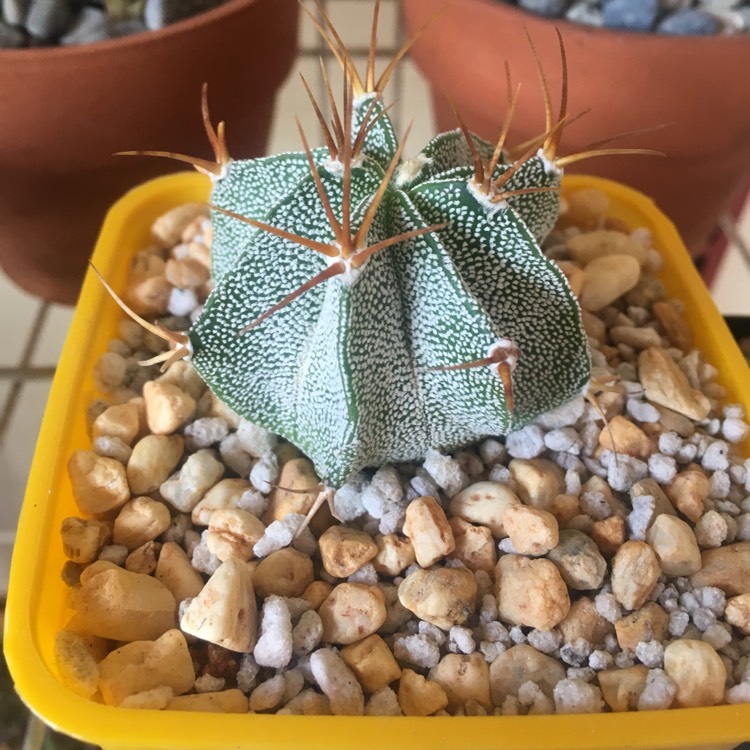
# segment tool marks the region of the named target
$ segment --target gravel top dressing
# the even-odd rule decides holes
[[[749,432],[743,407],[726,402],[714,369],[695,348],[679,302],[667,298],[656,275],[662,260],[647,231],[604,219],[608,198],[596,190],[570,193],[544,251],[561,268],[581,306],[593,357],[592,389],[503,438],[488,438],[450,455],[431,449],[419,463],[387,465],[357,473],[304,525],[321,483],[311,463],[291,444],[236,415],[212,395],[188,361],[177,361],[164,373],[136,364],[161,353],[164,343],[127,318],[95,368],[97,386],[105,396],[89,408],[91,448],[70,455],[68,471],[81,516],[64,520],[61,539],[69,561],[63,571],[75,617],[56,639],[56,660],[64,684],[81,695],[116,706],[178,710],[351,715],[507,715],[631,711],[750,702],[750,464],[736,448]],[[183,331],[197,318],[210,289],[211,224],[203,207],[194,203],[173,209],[154,224],[153,243],[135,256],[123,298],[136,313]]]

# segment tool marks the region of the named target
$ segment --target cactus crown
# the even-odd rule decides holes
[[[590,355],[577,301],[561,271],[543,255],[539,245],[557,220],[562,165],[579,157],[556,157],[560,134],[567,119],[565,85],[559,117],[555,123],[547,85],[539,65],[547,113],[547,131],[513,161],[504,148],[518,91],[512,94],[496,145],[471,135],[464,126],[433,138],[415,157],[405,159],[382,99],[383,90],[408,43],[376,80],[374,65],[378,9],[376,0],[370,54],[364,79],[359,76],[343,43],[322,10],[316,24],[344,69],[343,106],[337,108],[329,85],[328,93],[333,115],[330,129],[313,98],[327,146],[311,149],[300,127],[303,151],[244,161],[229,159],[222,122],[215,130],[209,122],[204,89],[204,120],[217,162],[188,160],[213,178],[213,269],[216,285],[199,319],[179,342],[178,356],[189,350],[195,367],[216,395],[242,416],[289,439],[309,455],[326,485],[336,488],[362,467],[421,459],[429,448],[454,449],[487,436],[507,434],[580,393],[591,377]]]

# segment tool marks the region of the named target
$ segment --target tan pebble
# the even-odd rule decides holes
[[[266,527],[257,517],[246,511],[236,508],[222,508],[214,511],[209,519],[208,532],[206,536],[206,543],[209,551],[217,556],[222,562],[232,557],[247,561],[254,558],[253,548],[263,535]]]
[[[269,507],[263,518],[264,523],[269,524],[276,520],[282,520],[288,513],[296,513],[306,515],[319,495],[321,485],[312,463],[306,458],[295,458],[282,465],[277,485],[271,492]],[[318,536],[335,522],[326,503],[311,521],[310,528]]]
[[[583,323],[586,334],[591,337],[602,343],[605,342],[607,330],[606,325],[603,320],[594,314],[585,310],[581,310],[582,323]]]
[[[660,415],[659,424],[667,431],[672,431],[684,438],[688,438],[694,435],[696,430],[694,422],[687,417],[661,405],[655,404],[656,408]]]
[[[150,318],[161,317],[167,314],[169,301],[173,287],[162,273],[131,281],[126,288],[122,296],[123,300],[134,312],[143,317]]]
[[[155,640],[139,640],[125,645],[109,654],[99,665],[100,676],[99,687],[106,704],[118,706],[128,696],[159,687],[166,686],[171,688],[175,694],[182,694],[191,689],[195,680],[193,664],[184,635],[178,629],[170,629]]]
[[[494,705],[500,707],[508,696],[516,696],[520,687],[525,683],[530,681],[536,684],[548,697],[552,697],[554,687],[558,682],[566,677],[565,669],[560,661],[550,656],[545,655],[525,644],[519,644],[510,648],[500,655],[492,662],[489,672],[492,698]]]
[[[211,248],[202,242],[196,241],[192,241],[188,243],[187,252],[187,257],[196,261],[210,270],[211,266]]]
[[[603,191],[593,188],[584,188],[566,194],[566,209],[562,214],[559,221],[561,226],[572,226],[589,230],[596,229],[600,224],[610,204],[610,199]]]
[[[664,298],[666,293],[664,285],[660,278],[651,273],[644,273],[636,286],[625,295],[625,302],[629,305],[633,305],[648,308],[655,302]]]
[[[560,260],[554,260],[555,263],[568,281],[571,291],[575,297],[579,296],[585,281],[585,272],[577,265],[568,261]]]
[[[503,518],[505,529],[516,552],[520,554],[537,555],[544,555],[557,545],[559,538],[559,530],[557,521],[554,515],[545,510],[519,504],[509,507],[506,511]]]
[[[70,457],[67,464],[67,469],[76,503],[79,508],[84,514],[93,515],[105,513],[121,506],[131,497],[125,467],[119,462],[113,459],[99,456],[92,451],[84,450],[77,450]]]
[[[448,631],[453,625],[463,625],[474,612],[476,605],[477,585],[475,577],[469,570],[458,568],[440,568],[433,570],[417,570],[406,577],[398,587],[398,598],[402,605],[420,618]]]
[[[343,660],[334,650],[327,648],[320,648],[310,656],[310,669],[314,679],[330,702],[330,709],[333,715],[352,715],[361,716],[364,712],[364,697],[362,689],[354,674],[346,665]]]
[[[194,412],[196,407],[196,401],[187,393],[173,383],[158,381],[146,381],[143,391],[146,407],[147,424],[152,433],[160,435],[167,435],[173,433],[187,421]]]
[[[542,630],[550,630],[562,621],[570,610],[570,600],[567,588],[556,566],[551,561],[544,559],[531,559],[517,555],[509,555],[500,557],[495,570],[496,590],[500,619],[511,624],[533,627]]]
[[[206,205],[202,203],[185,203],[171,209],[157,218],[151,228],[152,237],[162,248],[172,248],[180,242],[183,232],[199,217],[205,217],[209,214]]]
[[[727,600],[724,614],[726,621],[746,635],[750,635],[750,593],[746,593],[731,598]]]
[[[701,421],[708,416],[711,406],[707,397],[699,391],[691,387],[685,375],[666,351],[658,347],[651,347],[639,353],[638,362],[638,371],[640,380],[645,390],[645,397],[652,402],[666,407],[697,421]]]
[[[647,327],[621,326],[613,326],[609,332],[613,342],[616,344],[624,344],[634,349],[641,350],[649,347],[661,345],[661,337],[655,329]]]
[[[443,656],[438,664],[429,671],[428,678],[442,687],[448,698],[448,709],[452,711],[464,706],[468,701],[475,701],[489,712],[493,707],[490,692],[490,686],[489,667],[483,655],[479,651],[468,655],[451,653]]]
[[[497,482],[482,481],[471,485],[460,492],[451,499],[449,506],[450,513],[468,522],[480,525],[489,528],[493,536],[497,539],[507,536],[502,521],[505,510],[511,505],[520,503],[519,498],[506,486]]]
[[[701,516],[694,528],[696,540],[701,549],[720,547],[729,535],[729,525],[725,517],[720,513],[715,510],[709,510]]]
[[[161,545],[153,541],[149,541],[132,551],[127,557],[124,564],[125,569],[131,572],[149,575],[153,574],[156,570],[158,557]]]
[[[377,547],[377,553],[372,562],[375,569],[379,574],[393,577],[398,575],[406,568],[416,560],[413,546],[410,540],[394,534],[376,535],[374,540]]]
[[[398,693],[398,701],[405,716],[428,716],[447,707],[448,703],[448,698],[444,689],[437,683],[424,677],[410,669],[404,669],[399,682]]]
[[[155,572],[155,578],[168,588],[177,602],[197,596],[203,588],[204,583],[200,573],[193,568],[190,559],[185,551],[176,542],[167,542],[162,545]]]
[[[208,526],[211,516],[217,509],[228,508],[236,508],[245,492],[252,489],[252,485],[248,480],[236,478],[230,478],[221,480],[211,487],[192,509],[191,516],[192,522],[199,526]]]
[[[664,670],[676,684],[675,707],[692,707],[713,706],[723,701],[726,678],[726,668],[719,654],[707,642],[688,639],[681,639],[668,644],[664,651]]]
[[[641,266],[646,258],[646,250],[641,244],[628,235],[618,231],[604,230],[596,230],[575,235],[566,239],[566,246],[573,260],[585,266],[597,259],[609,256],[623,255],[633,257]]]
[[[130,708],[144,710],[163,710],[175,696],[171,687],[167,686],[160,686],[154,688],[136,693],[125,697],[120,704],[120,708]]]
[[[327,573],[338,578],[345,578],[353,574],[376,556],[378,552],[378,546],[370,535],[365,532],[342,525],[334,525],[327,529],[319,538],[319,548],[322,564]]]
[[[683,471],[677,474],[671,483],[665,487],[666,494],[676,508],[696,524],[704,513],[706,500],[709,494],[710,483],[708,477],[698,468]]]
[[[700,570],[691,576],[691,582],[693,586],[716,586],[731,596],[750,593],[750,541],[744,541],[705,551],[701,555],[702,564]]]
[[[613,515],[606,519],[594,522],[590,529],[589,534],[596,544],[602,554],[608,557],[612,557],[626,540],[626,525],[625,521],[622,517]]]
[[[454,550],[455,544],[452,532],[444,511],[436,499],[432,497],[418,497],[411,501],[406,508],[406,516],[403,526],[403,533],[411,540],[418,564],[423,567],[429,567]]]
[[[620,415],[616,415],[609,423],[608,427],[602,430],[599,437],[599,443],[602,448],[646,460],[653,453],[653,446],[647,435],[631,421]]]
[[[564,525],[573,518],[581,514],[580,502],[579,498],[573,495],[563,494],[557,494],[546,508],[557,520],[559,525]]]
[[[55,664],[62,682],[65,687],[73,692],[86,698],[90,698],[98,690],[99,670],[94,655],[87,639],[71,630],[61,630],[55,635],[54,648],[54,654]]]
[[[564,476],[562,470],[552,461],[536,458],[538,459],[514,459],[510,462],[509,467],[512,476],[517,486],[517,493],[523,502],[534,507],[545,509],[550,505],[556,496],[564,492]]]
[[[701,569],[701,554],[693,530],[687,523],[676,517],[663,514],[656,518],[646,534],[646,540],[651,546],[656,554],[662,571],[669,576],[689,576]]]
[[[593,644],[600,644],[608,633],[612,633],[612,625],[597,612],[593,600],[588,597],[583,596],[572,603],[569,613],[563,621],[558,626],[565,643],[573,643],[576,639],[581,638]]]
[[[211,393],[208,390],[205,382],[200,376],[192,363],[185,360],[179,360],[171,364],[166,371],[157,378],[157,382],[162,383],[168,383],[176,386],[197,401],[206,393]]]
[[[210,274],[209,268],[198,260],[188,257],[181,259],[170,259],[166,262],[165,271],[165,275],[170,284],[180,289],[195,289],[208,281]]]
[[[372,634],[362,640],[344,647],[340,652],[341,657],[357,678],[365,691],[369,693],[374,693],[401,677],[401,670],[389,647],[383,639],[377,634]]]
[[[177,603],[169,590],[160,582],[148,575],[133,573],[113,565],[97,567],[93,574],[81,577],[81,587],[75,599],[76,621],[83,631],[105,638],[126,641],[155,639],[175,626]]]
[[[108,408],[94,420],[92,427],[92,438],[95,439],[101,436],[118,437],[130,446],[138,434],[140,427],[138,410],[134,403],[117,404]]]
[[[449,523],[455,543],[455,548],[448,557],[452,559],[459,559],[470,571],[483,570],[489,573],[493,572],[497,559],[497,550],[495,541],[489,528],[482,526],[475,526],[465,521],[461,517],[456,516],[449,519]]]
[[[155,491],[164,483],[183,455],[184,441],[180,435],[147,435],[136,443],[127,466],[127,478],[133,495],[146,495]]]
[[[605,701],[612,711],[616,712],[633,711],[637,709],[638,701],[645,687],[649,669],[641,664],[624,669],[613,669],[603,670],[597,673],[597,679]]]
[[[580,299],[580,303],[583,308],[591,312],[596,312],[611,304],[636,285],[640,277],[640,263],[631,255],[614,254],[593,259],[586,267],[586,279]]]
[[[309,602],[312,609],[317,610],[323,602],[329,596],[333,589],[333,585],[325,581],[317,580],[309,584],[303,593],[302,598]]]
[[[643,606],[617,621],[614,626],[617,639],[621,649],[634,653],[638,643],[642,641],[664,641],[668,636],[669,615],[656,602],[646,602]]]
[[[257,610],[252,575],[246,564],[235,558],[231,558],[221,564],[209,579],[198,596],[192,599],[182,613],[179,625],[184,632],[233,651],[246,653],[252,651],[256,643],[257,631]]]
[[[594,541],[584,533],[576,530],[564,529],[559,533],[559,544],[549,551],[548,559],[557,565],[563,579],[568,586],[576,590],[591,590],[601,586],[607,570],[607,563],[600,553]]]
[[[226,470],[225,465],[217,459],[215,452],[209,449],[201,449],[189,455],[178,471],[161,484],[159,490],[163,499],[169,502],[171,506],[180,512],[190,513],[207,491],[220,480]]]
[[[177,696],[167,704],[166,711],[181,711],[202,712],[224,714],[233,713],[244,714],[248,712],[248,697],[238,689],[229,689],[221,691]]]
[[[169,510],[165,504],[149,497],[135,497],[123,506],[114,522],[113,540],[115,544],[123,545],[132,550],[150,541],[154,540],[168,528],[171,522],[171,516]]]
[[[273,552],[260,561],[254,573],[253,580],[257,594],[264,598],[273,595],[288,597],[302,597],[314,579],[313,564],[310,556],[291,548],[284,548]]]
[[[650,545],[640,541],[631,540],[624,543],[615,555],[611,564],[611,578],[612,592],[619,603],[629,610],[636,610],[643,605],[657,582],[661,571],[657,555]]]
[[[355,583],[341,583],[334,588],[318,610],[323,626],[323,640],[329,643],[342,644],[351,644],[376,632],[386,620],[386,610],[384,596],[378,587]]]
[[[692,331],[684,316],[676,309],[674,305],[667,301],[658,301],[653,304],[652,311],[657,320],[660,322],[672,346],[678,348],[687,353],[692,349],[693,343]]]
[[[64,555],[71,561],[83,564],[89,563],[96,559],[101,549],[111,538],[111,528],[106,522],[90,519],[85,519],[74,517],[64,518],[61,524],[61,535]]]
[[[134,282],[154,276],[163,275],[166,262],[165,259],[163,249],[155,245],[150,245],[145,248],[136,252],[131,259],[128,271],[128,282]],[[141,331],[142,336],[145,335],[145,331]]]

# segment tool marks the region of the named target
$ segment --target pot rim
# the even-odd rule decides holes
[[[678,35],[659,33],[652,31],[646,32],[634,30],[614,29],[577,23],[564,18],[551,18],[508,3],[503,0],[452,0],[448,3],[442,2],[436,4],[451,10],[455,9],[460,5],[479,5],[495,9],[496,13],[516,17],[519,23],[525,24],[530,22],[559,28],[566,33],[589,37],[609,38],[617,41],[631,40],[643,44],[657,43],[674,47],[699,44],[712,49],[719,45],[732,44],[736,46],[750,46],[750,31],[735,34],[723,33],[704,35],[696,34]],[[406,7],[410,4],[410,0],[401,0]]]
[[[235,15],[252,5],[263,0],[228,0],[220,5],[186,19],[178,21],[156,30],[148,30],[114,39],[110,39],[91,43],[72,45],[54,45],[31,48],[9,49],[0,49],[0,62],[6,64],[21,63],[25,62],[37,65],[41,62],[55,62],[77,57],[82,58],[100,55],[108,55],[112,51],[123,49],[144,47],[160,43],[172,37],[190,33],[202,27]],[[280,5],[282,0],[272,0],[272,5]]]

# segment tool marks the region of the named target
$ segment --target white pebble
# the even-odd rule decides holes
[[[691,617],[693,623],[701,632],[705,632],[710,626],[716,622],[716,615],[710,610],[704,607],[699,607],[692,612]]]
[[[566,427],[553,430],[544,435],[544,444],[550,450],[568,453],[576,455],[580,453],[582,445],[582,441],[576,430],[570,427]]]
[[[583,415],[585,408],[585,402],[583,397],[579,396],[560,406],[548,411],[537,417],[536,423],[548,430],[561,428],[575,425],[579,418]]]
[[[364,714],[367,716],[403,716],[396,692],[391,687],[384,687],[373,694],[370,698],[365,707]]]
[[[452,626],[449,632],[449,640],[448,649],[453,653],[471,654],[476,650],[476,646],[471,629],[459,626]]]
[[[167,309],[169,314],[180,317],[190,315],[199,303],[195,291],[189,288],[181,289],[175,287],[171,290],[167,305]]]
[[[722,499],[728,497],[731,485],[731,481],[727,472],[723,470],[715,470],[709,478],[709,497],[712,499]]]
[[[725,693],[725,699],[728,704],[750,703],[750,682],[742,682],[728,689]]]
[[[333,503],[336,516],[344,522],[352,521],[365,513],[365,507],[363,503],[362,490],[362,483],[358,481],[350,481],[342,486],[335,492]]]
[[[553,690],[553,694],[556,711],[559,714],[600,713],[604,705],[599,688],[581,680],[564,679],[557,683]]]
[[[250,696],[249,705],[250,710],[256,712],[271,710],[282,704],[285,690],[285,683],[284,676],[280,674],[267,680],[255,688]]]
[[[323,648],[313,653],[310,658],[310,668],[315,679],[322,691],[330,701],[332,714],[337,715],[364,715],[364,696],[361,688],[354,674],[346,665],[341,657],[333,650],[329,648]]]
[[[292,630],[293,649],[293,653],[298,656],[308,654],[314,650],[318,645],[322,637],[323,629],[322,621],[316,610],[308,610],[301,615],[299,620]]]
[[[610,652],[601,650],[594,650],[590,655],[588,661],[588,666],[596,671],[610,669],[614,663],[614,658]]]
[[[469,485],[470,480],[461,467],[459,463],[449,456],[444,455],[434,449],[429,449],[425,455],[424,468],[434,480],[439,487],[444,490],[448,497],[452,497]]]
[[[627,517],[627,522],[630,532],[630,538],[634,540],[644,541],[646,537],[646,533],[654,518],[656,506],[656,502],[654,497],[650,495],[633,496],[632,503],[632,510]]]
[[[676,638],[682,636],[688,626],[690,618],[688,614],[681,610],[675,610],[670,612],[668,629],[670,634]]]
[[[729,463],[727,456],[729,448],[727,443],[720,440],[716,440],[709,445],[703,453],[701,462],[704,469],[711,471],[722,470],[727,470]]]
[[[565,476],[565,493],[577,497],[580,495],[582,483],[580,473],[572,469],[567,469]]]
[[[628,398],[626,407],[628,414],[638,421],[644,423],[648,423],[659,422],[660,415],[657,409],[651,404],[645,401],[633,398]]]
[[[248,489],[240,496],[237,505],[238,508],[252,514],[260,519],[266,512],[270,503],[270,498],[256,490]]]
[[[275,447],[278,441],[277,436],[267,430],[244,419],[242,419],[237,429],[237,434],[243,449],[252,456],[257,458],[261,458]]]
[[[745,542],[750,541],[750,513],[744,513],[736,518],[737,531],[736,540]]]
[[[622,617],[622,611],[620,605],[614,595],[610,593],[603,592],[596,595],[594,600],[596,612],[609,622],[613,624]]]
[[[483,440],[479,447],[479,454],[485,465],[489,467],[504,460],[506,455],[506,448],[500,441],[490,438]]]
[[[546,654],[551,654],[559,648],[562,642],[562,636],[557,630],[548,630],[546,631],[535,629],[529,632],[527,638],[528,644],[540,652]]]
[[[236,677],[237,687],[243,692],[247,694],[255,687],[257,676],[260,668],[252,654],[244,654],[241,659],[239,668]]]
[[[678,452],[682,446],[683,442],[682,438],[674,432],[665,432],[660,435],[658,441],[658,449],[662,454],[674,457]]]
[[[639,661],[647,667],[651,669],[659,668],[663,667],[664,647],[659,641],[641,641],[636,645],[635,654]]]
[[[284,519],[272,522],[265,530],[263,535],[253,547],[253,551],[256,557],[262,558],[277,550],[281,549],[290,545],[299,527],[304,520],[304,515],[293,513],[289,513]]]
[[[189,449],[193,451],[203,448],[207,448],[224,440],[228,436],[229,428],[225,420],[219,417],[202,417],[185,426],[184,433]]]
[[[219,449],[223,462],[233,471],[241,476],[247,476],[252,468],[254,460],[242,447],[239,438],[236,433],[230,433],[220,444]]]
[[[676,686],[673,680],[661,669],[652,669],[647,675],[645,687],[639,698],[637,708],[639,711],[648,710],[661,710],[668,709],[671,705],[674,699],[676,692]]]
[[[258,665],[279,669],[285,667],[291,659],[293,651],[292,625],[290,613],[284,597],[273,595],[265,599],[260,620],[260,635],[253,652]]]
[[[706,586],[694,589],[693,593],[702,606],[708,609],[718,617],[723,616],[726,604],[726,595],[724,591],[715,586]]]
[[[278,459],[273,450],[269,450],[262,455],[252,468],[249,475],[249,480],[255,489],[266,494],[270,493],[279,476],[279,470]]]
[[[650,477],[660,484],[670,484],[677,474],[677,469],[676,460],[672,457],[658,453],[650,455],[648,462]]]
[[[540,455],[545,449],[544,431],[537,425],[532,424],[524,427],[519,430],[509,433],[506,438],[506,447],[508,452],[513,458],[528,459],[534,458]]]
[[[410,663],[423,668],[431,668],[437,665],[441,657],[439,645],[431,638],[425,635],[417,634],[394,638],[394,643],[393,652],[396,659]]]

